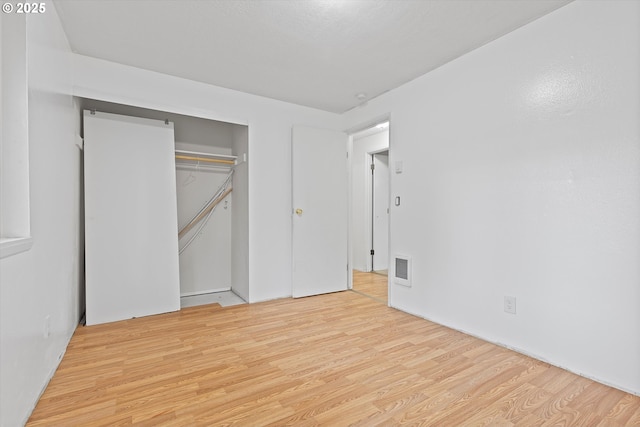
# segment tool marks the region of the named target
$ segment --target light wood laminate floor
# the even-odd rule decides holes
[[[288,299],[222,308],[216,304],[187,308],[178,312],[77,329],[59,368],[31,416],[28,426],[282,426],[413,425],[436,426],[640,426],[640,398],[589,380],[525,356],[388,307],[368,297],[350,291],[298,299]]]
[[[382,302],[386,305],[388,302],[388,277],[382,274],[370,272],[364,272],[357,270],[353,270],[353,290],[376,299]]]

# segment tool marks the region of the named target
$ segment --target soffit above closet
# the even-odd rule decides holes
[[[566,4],[572,0],[223,0],[218,1],[184,0],[145,1],[73,0],[53,0],[72,48],[80,54],[328,111],[341,113],[403,84],[528,23]]]
[[[132,106],[96,100],[81,98],[80,103],[81,110],[94,110],[108,113],[159,120],[168,120],[174,123],[174,133],[176,142],[190,144],[214,147],[232,148],[233,134],[233,129],[241,125],[165,112]]]

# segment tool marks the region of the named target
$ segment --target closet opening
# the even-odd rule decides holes
[[[77,98],[80,111],[89,110],[140,118],[168,121],[174,123],[175,149],[175,180],[177,204],[180,294],[180,308],[217,302],[223,306],[245,303],[249,299],[248,244],[248,126],[85,98]]]

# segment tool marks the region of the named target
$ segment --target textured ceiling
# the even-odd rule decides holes
[[[566,4],[571,0],[214,0],[82,0],[54,0],[72,48],[77,53],[323,110],[341,113],[363,102],[356,95],[366,94],[365,100],[373,98],[444,64]]]

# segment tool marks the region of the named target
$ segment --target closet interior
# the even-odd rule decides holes
[[[179,270],[181,307],[216,302],[226,305],[246,302],[249,298],[248,265],[248,126],[89,99],[79,99],[80,110],[96,111],[126,116],[167,121],[174,124],[175,144],[175,173],[178,226]]]

